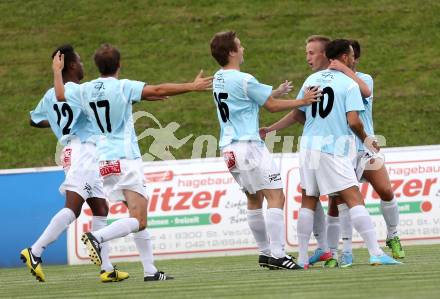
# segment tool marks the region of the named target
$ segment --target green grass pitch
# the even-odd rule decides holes
[[[256,256],[242,256],[160,261],[155,262],[159,268],[175,276],[175,281],[143,282],[142,268],[139,262],[117,264],[120,269],[130,272],[131,276],[128,280],[118,283],[101,283],[98,278],[98,268],[93,265],[69,266],[44,266],[47,283],[38,283],[26,268],[0,269],[1,287],[0,298],[69,298],[73,297],[80,298],[162,298],[304,298],[382,298],[440,298],[440,245],[405,246],[407,257],[404,265],[394,266],[371,266],[367,264],[368,260],[366,249],[354,250],[355,264],[352,269],[323,269],[319,263],[307,271],[274,271],[257,268]]]

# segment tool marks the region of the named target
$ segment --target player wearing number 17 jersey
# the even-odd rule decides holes
[[[168,83],[157,85],[148,85],[143,82],[130,80],[119,80],[120,64],[120,53],[116,48],[108,44],[104,44],[96,50],[94,57],[96,65],[100,71],[101,77],[78,86],[74,89],[64,91],[60,76],[63,65],[62,55],[53,60],[55,87],[57,99],[79,103],[93,124],[94,133],[98,136],[98,159],[100,163],[100,171],[104,181],[104,189],[110,201],[124,201],[128,207],[130,217],[118,220],[103,229],[82,235],[82,240],[86,245],[90,256],[93,262],[98,265],[102,264],[101,249],[102,243],[134,233],[134,240],[140,256],[144,271],[144,281],[165,280],[173,278],[158,270],[154,264],[151,237],[146,229],[147,223],[147,205],[148,201],[140,152],[135,133],[132,114],[132,104],[136,103],[143,99],[161,99],[165,96],[175,95],[193,91],[204,91],[211,87],[212,77],[204,78],[199,73],[194,82],[180,84]]]
[[[59,191],[66,196],[65,207],[56,214],[37,241],[30,248],[22,249],[20,257],[39,281],[45,281],[45,276],[41,264],[41,255],[50,243],[54,242],[67,227],[71,223],[80,215],[83,204],[86,200],[93,213],[92,224],[92,230],[97,230],[107,225],[108,208],[103,192],[102,180],[99,176],[99,171],[96,159],[96,149],[95,144],[91,139],[93,132],[91,124],[83,113],[80,105],[69,102],[57,102],[54,89],[50,88],[46,93],[37,106],[31,113],[31,125],[38,127],[50,127],[58,139],[60,144],[64,146],[61,159],[65,173],[65,179]],[[66,67],[62,73],[62,79],[65,84],[65,89],[69,91],[75,88],[83,77],[83,67],[79,56],[70,45],[65,45],[58,48],[52,56],[59,51],[66,57]],[[108,243],[104,243],[102,251],[101,280],[105,282],[118,281],[128,278],[128,273],[114,269],[109,259]]]
[[[222,68],[215,73],[213,83],[213,94],[220,126],[220,137],[219,146],[222,152],[229,171],[245,193],[248,200],[248,209],[247,213],[248,223],[260,251],[259,262],[260,266],[266,267],[292,270],[301,269],[290,256],[286,255],[284,248],[284,197],[279,167],[273,160],[264,143],[259,136],[259,110],[262,105],[271,112],[287,110],[314,102],[319,93],[315,90],[307,92],[303,99],[295,101],[291,100],[281,100],[273,98],[289,90],[288,83],[281,85],[279,89],[273,91],[271,86],[259,83],[252,75],[240,71],[240,65],[243,61],[243,55],[244,49],[236,36],[235,32],[222,32],[215,34],[211,41],[211,53]],[[262,210],[262,205],[264,197],[268,200],[267,219],[267,227]]]

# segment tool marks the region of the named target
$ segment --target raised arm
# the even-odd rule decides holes
[[[329,67],[331,69],[337,70],[342,72],[347,76],[354,80],[359,86],[361,94],[363,98],[369,98],[371,95],[371,91],[367,84],[361,79],[357,76],[355,72],[347,66],[338,60],[331,60]]]
[[[319,101],[318,97],[321,97],[321,91],[316,87],[311,88],[313,89],[308,89],[304,94],[304,98],[299,100],[287,99],[285,100],[273,98],[271,95],[265,103],[264,106],[269,112],[277,112],[281,111],[290,110],[302,106],[306,106]]]
[[[165,83],[157,85],[145,85],[142,91],[142,100],[159,100],[164,99],[160,97],[170,96],[196,91],[206,91],[211,89],[213,77],[211,76],[207,77],[203,77],[203,71],[200,71],[193,82],[187,83]]]
[[[55,56],[54,56],[52,65],[54,77],[54,84],[55,94],[57,101],[63,102],[66,101],[65,97],[65,93],[63,80],[62,75],[62,71],[64,67],[64,54],[62,54],[58,51]]]

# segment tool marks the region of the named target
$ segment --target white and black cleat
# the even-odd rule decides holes
[[[82,242],[86,245],[89,257],[90,257],[93,263],[99,266],[101,266],[102,262],[101,255],[101,249],[100,244],[96,238],[90,233],[84,233],[81,238]]]
[[[171,280],[175,278],[161,271],[159,271],[154,274],[154,275],[148,275],[144,277],[144,281],[154,281],[167,280]]]
[[[287,255],[282,258],[269,257],[268,265],[275,269],[295,270],[303,270],[303,268],[294,261],[294,257]]]
[[[271,265],[269,265],[269,262],[270,256],[264,255],[265,254],[260,254],[258,259],[258,263],[261,268],[264,268],[273,269]]]

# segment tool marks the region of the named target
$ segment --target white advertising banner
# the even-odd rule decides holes
[[[228,171],[222,158],[203,159],[145,163],[144,172],[150,199],[148,210],[148,227],[153,239],[155,258],[180,258],[202,256],[245,254],[256,253],[256,246],[246,221],[246,198]],[[402,240],[433,242],[440,240],[440,146],[393,148],[383,150],[386,156],[386,162],[395,195],[399,202],[400,216],[399,232]],[[286,197],[286,244],[289,250],[296,250],[297,243],[296,226],[301,200],[299,184],[298,154],[274,154],[276,160],[281,166],[281,171]],[[85,247],[80,240],[82,233],[91,230],[91,210],[84,204],[83,213],[68,229],[68,264],[88,263],[89,259]],[[364,183],[359,186],[367,207],[373,218],[380,241],[386,238],[386,227],[380,211],[380,199],[369,184]],[[131,235],[127,237],[111,241],[111,258],[118,260],[138,260],[138,254]],[[128,211],[123,203],[110,204],[108,223],[128,216]],[[354,232],[354,242],[362,242],[359,236]],[[323,197],[322,204],[326,208],[328,199]]]

